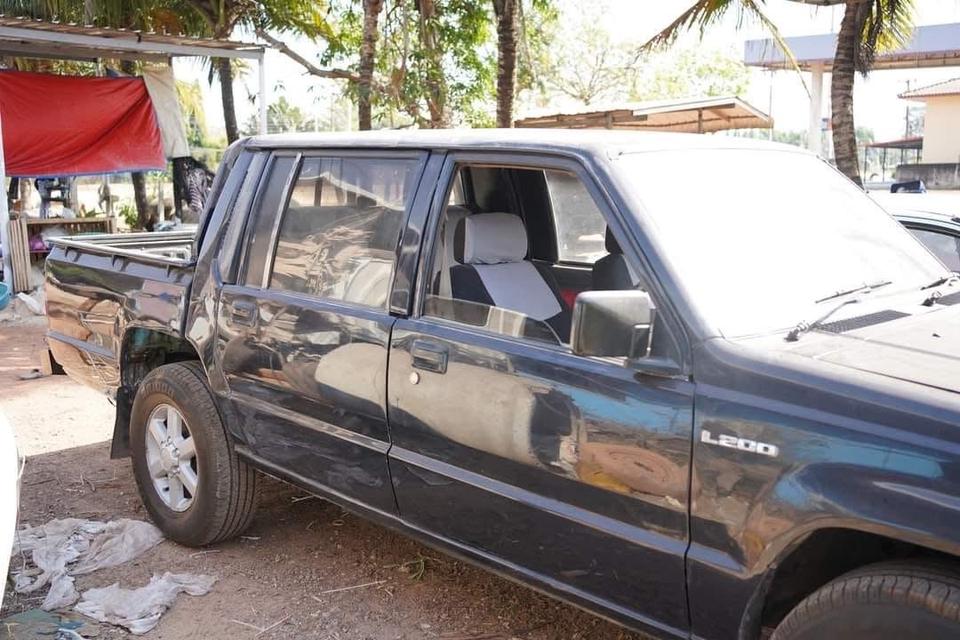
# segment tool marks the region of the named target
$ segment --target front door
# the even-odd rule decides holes
[[[390,347],[389,412],[393,442],[389,457],[401,516],[415,526],[440,533],[459,546],[502,563],[504,569],[527,575],[559,594],[606,609],[611,615],[679,634],[688,627],[684,580],[684,557],[687,541],[693,386],[687,379],[638,374],[621,360],[577,357],[556,332],[523,314],[521,295],[514,310],[445,296],[430,283],[424,283],[420,302],[410,318],[396,320]],[[609,211],[576,165],[553,160],[547,167],[576,178],[577,202],[578,215],[602,216],[599,220],[577,222],[586,228],[597,223],[602,234]],[[518,206],[529,236],[544,232],[544,219]],[[514,174],[513,185],[550,184],[541,177]],[[550,194],[520,194],[513,200],[545,202]],[[429,253],[442,256],[443,233],[438,233]],[[433,225],[442,227],[444,205],[437,202]],[[483,202],[467,203],[470,210],[483,212]],[[561,202],[551,205],[554,217],[564,210]],[[530,158],[510,161],[511,172]],[[457,306],[473,309],[458,315]],[[487,173],[493,161],[483,161]]]
[[[339,152],[319,155],[276,154],[254,207],[244,266],[236,284],[223,286],[219,308],[219,358],[250,454],[286,475],[390,514],[396,511],[386,460],[389,443],[385,403],[387,360],[390,333],[394,320],[387,310],[401,231],[423,164],[424,154]]]

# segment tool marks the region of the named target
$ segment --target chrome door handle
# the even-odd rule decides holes
[[[257,307],[254,302],[245,300],[234,300],[229,303],[228,308],[230,322],[234,324],[249,326],[254,326],[257,316]]]
[[[448,361],[448,350],[446,346],[431,341],[419,340],[415,340],[411,347],[412,367],[441,374],[446,373]]]

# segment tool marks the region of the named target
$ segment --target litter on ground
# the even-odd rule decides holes
[[[134,590],[121,588],[117,583],[107,587],[87,590],[83,593],[81,601],[76,606],[76,611],[99,621],[125,627],[132,633],[138,635],[146,633],[155,627],[163,613],[171,606],[179,593],[183,592],[193,596],[201,596],[209,592],[216,580],[213,576],[186,574],[172,574],[168,572],[160,576],[154,575],[146,586]]]
[[[19,554],[24,560],[23,567],[13,572],[15,590],[19,593],[36,592],[49,584],[50,588],[40,608],[48,611],[72,605],[79,597],[74,584],[74,576],[88,574],[102,568],[117,566],[135,558],[162,541],[162,534],[154,525],[143,521],[123,519],[108,523],[72,518],[53,520],[39,527],[27,527],[17,532],[13,548],[14,558]]]

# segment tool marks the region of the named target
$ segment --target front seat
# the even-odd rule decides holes
[[[454,237],[454,253],[457,264],[450,268],[450,279],[453,298],[514,311],[547,324],[562,342],[569,342],[571,314],[561,298],[558,287],[550,271],[526,259],[528,244],[524,223],[518,216],[506,213],[484,213],[469,216],[458,221]]]
[[[599,291],[629,290],[637,287],[638,280],[633,274],[619,244],[609,228],[607,227],[605,237],[605,247],[608,254],[595,262],[592,269],[592,290]]]

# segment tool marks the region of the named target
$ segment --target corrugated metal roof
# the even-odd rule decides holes
[[[74,23],[50,22],[22,17],[0,15],[0,53],[10,55],[46,57],[61,57],[65,59],[85,59],[89,58],[171,56],[209,56],[239,58],[257,58],[263,55],[264,47],[257,44],[209,38],[200,38],[183,35],[108,28]]]
[[[515,121],[515,126],[523,128],[626,129],[702,133],[741,128],[772,128],[772,118],[736,96],[723,97],[676,99],[587,107],[550,113],[529,114]]]
[[[956,95],[960,95],[960,78],[955,78],[902,93],[898,97],[905,99],[913,99]]]

